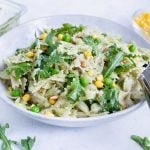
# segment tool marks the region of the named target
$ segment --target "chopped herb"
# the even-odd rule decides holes
[[[132,135],[131,138],[133,140],[140,145],[143,149],[144,150],[150,150],[150,142],[149,138],[146,137],[142,138],[141,137],[136,135]]]
[[[28,52],[30,48],[28,47],[26,48],[20,48],[16,49],[15,55],[24,54],[22,53],[27,53]]]
[[[83,90],[82,86],[81,85],[78,77],[73,78],[73,82],[72,80],[70,87],[70,90],[67,96],[69,99],[75,102],[78,101],[80,96],[84,93]]]
[[[6,73],[9,75],[13,73],[15,74],[16,79],[18,79],[22,77],[22,76],[26,74],[30,71],[31,71],[32,67],[32,64],[29,62],[24,62],[17,64],[13,64],[6,69]]]
[[[38,63],[38,64],[40,68],[39,73],[38,71],[38,75],[42,78],[47,78],[51,75],[57,74],[59,73],[59,69],[52,67],[50,67],[56,64],[59,65],[57,64],[61,61],[62,57],[62,53],[61,55],[57,50],[55,50],[49,55],[51,56],[43,55],[39,56],[41,57],[39,62]]]
[[[95,57],[97,54],[98,50],[98,46],[101,41],[99,40],[101,39],[95,38],[94,38],[90,35],[86,36],[83,38],[83,40],[86,44],[91,46],[92,48],[92,53]]]
[[[50,72],[49,74],[48,70],[39,70],[38,72],[38,76],[41,78],[48,78],[50,76]]]
[[[70,73],[66,75],[66,84],[68,85],[72,83],[70,82],[72,82],[75,77],[76,79],[76,74],[72,73]]]
[[[112,59],[111,60],[109,63],[108,67],[107,68],[104,73],[104,76],[105,78],[110,76],[115,69],[115,68],[119,66],[121,61],[123,60],[124,54],[124,53],[120,51],[121,52],[118,52],[116,56]]]
[[[34,42],[31,44],[30,49],[34,49],[39,46],[39,39],[37,37]]]
[[[48,64],[49,66],[53,64],[59,63],[62,57],[62,54],[60,53],[56,50],[52,52],[48,58]]]
[[[56,35],[61,34],[65,34],[63,35],[67,34],[71,36],[72,36],[77,33],[83,31],[85,27],[81,25],[79,27],[71,25],[72,24],[66,23],[64,24],[63,25],[61,28],[56,29],[52,29],[52,33],[55,33]]]
[[[117,111],[121,110],[120,109],[120,105],[118,99],[119,94],[119,90],[115,88],[104,87],[106,88],[102,91],[104,92],[103,96],[100,97],[100,104],[101,104],[103,108],[103,112],[106,112],[107,111],[111,113]]]
[[[49,50],[48,53],[53,52],[53,50],[57,49],[57,48],[59,44],[59,43],[56,39],[55,34],[50,32],[47,36],[45,40],[45,43],[48,44],[50,52]],[[46,50],[46,52],[47,52],[47,51]]]
[[[128,55],[125,55],[123,61],[122,62],[124,63],[120,64],[117,68],[116,66],[115,72],[119,74],[123,72],[126,72],[135,67],[136,67],[136,65],[134,61],[133,62],[133,58]]]
[[[62,59],[69,64],[71,64],[71,63],[75,58],[75,56],[66,54],[63,54]]]
[[[102,33],[102,34],[105,38],[107,35],[106,33]]]

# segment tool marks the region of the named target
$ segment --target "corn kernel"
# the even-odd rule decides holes
[[[84,52],[84,55],[86,59],[92,58],[92,54],[90,50],[88,50]]]
[[[40,36],[40,40],[45,40],[48,34],[46,33],[42,33]]]
[[[33,58],[35,55],[35,53],[31,51],[29,52],[25,55],[29,58]]]
[[[58,40],[61,40],[59,41],[63,40],[63,34],[58,34],[58,38],[57,36]]]
[[[97,88],[102,88],[103,86],[103,82],[100,80],[96,80],[95,83],[94,83]]]
[[[30,94],[26,94],[22,97],[23,101],[27,102],[31,100],[31,95]]]
[[[88,70],[87,72],[89,76],[92,76],[93,75],[93,71],[92,70]]]
[[[10,85],[8,88],[8,91],[12,91],[12,87]]]
[[[92,36],[94,39],[98,38],[97,34],[93,33],[95,34],[92,34]]]
[[[45,115],[49,117],[53,117],[55,115],[53,114],[49,111],[45,111],[44,114]]]
[[[86,67],[86,62],[85,61],[81,61],[81,67]]]
[[[97,76],[96,79],[102,81],[103,81],[104,77],[103,79],[103,74],[102,76],[101,74]]]
[[[49,103],[52,105],[54,105],[56,102],[58,98],[58,96],[53,96],[49,98]]]

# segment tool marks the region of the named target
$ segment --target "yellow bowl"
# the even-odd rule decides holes
[[[132,21],[132,25],[135,31],[136,32],[141,36],[150,44],[150,30],[147,30],[142,27],[137,23],[135,19],[141,15],[141,14],[145,13],[149,13],[150,15],[150,10],[137,10],[133,15]]]

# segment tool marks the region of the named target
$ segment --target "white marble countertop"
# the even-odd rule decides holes
[[[150,112],[146,103],[143,107],[119,120],[105,124],[100,125],[95,127],[85,128],[67,128],[57,127],[46,125],[30,119],[20,114],[1,101],[0,102],[0,123],[4,123],[8,122],[11,126],[7,133],[11,137],[16,140],[28,136],[28,135],[37,137],[36,145],[33,150],[140,150],[141,148],[129,138],[133,134],[137,134],[143,136],[150,136]],[[83,14],[103,17],[120,23],[130,28],[131,28],[131,22],[132,14],[138,9],[142,8],[146,8],[150,10],[150,0],[107,0],[77,0],[73,1],[69,0],[43,0],[39,1],[33,0],[17,0],[15,1],[23,4],[27,6],[28,10],[26,14],[21,18],[21,22],[23,22],[36,18],[44,16],[63,14]]]

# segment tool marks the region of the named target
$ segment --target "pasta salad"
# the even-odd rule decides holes
[[[77,118],[94,116],[108,114],[123,110],[139,102],[144,96],[141,86],[138,81],[138,77],[147,65],[150,59],[150,52],[146,49],[139,47],[134,42],[127,43],[123,42],[120,36],[113,36],[95,29],[81,25],[77,26],[68,23],[64,23],[61,28],[51,29],[44,29],[39,35],[35,35],[35,41],[29,46],[25,48],[21,48],[17,49],[14,55],[4,60],[5,68],[0,71],[0,77],[4,82],[8,90],[8,95],[15,103],[17,105],[35,113],[39,113],[51,117],[57,116],[58,117],[75,117]]]

